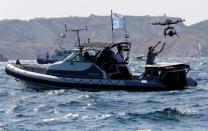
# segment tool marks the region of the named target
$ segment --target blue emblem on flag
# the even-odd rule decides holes
[[[125,20],[124,16],[120,14],[112,13],[112,19],[113,29],[124,29],[125,27]]]

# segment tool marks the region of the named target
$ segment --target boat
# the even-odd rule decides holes
[[[63,60],[73,52],[73,50],[63,48],[62,46],[63,44],[63,39],[65,38],[65,34],[59,34],[59,37],[57,39],[57,43],[56,43],[58,46],[57,50],[56,48],[52,53],[49,53],[48,51],[44,54],[38,54],[37,57],[37,63],[40,64],[49,64],[57,62]]]
[[[91,42],[80,44],[79,31],[88,29],[85,29],[69,30],[77,33],[78,50],[71,53],[68,57],[61,61],[47,65],[42,65],[22,64],[19,60],[14,63],[10,63],[6,66],[5,70],[7,74],[14,77],[22,82],[24,82],[27,87],[37,90],[67,89],[74,89],[92,91],[114,90],[137,91],[161,91],[180,90],[185,88],[188,86],[197,86],[197,82],[193,79],[187,75],[191,69],[189,65],[182,63],[169,63],[165,62],[152,65],[145,65],[145,70],[141,75],[137,75],[131,72],[128,66],[128,60],[123,62],[118,62],[115,53],[112,51],[117,48],[122,46],[126,58],[129,58],[131,43],[127,41],[127,34],[126,37],[126,41],[122,42],[113,43],[105,42]],[[169,33],[171,36],[175,33]],[[169,21],[167,24],[171,24]],[[65,27],[67,32],[67,28]]]
[[[0,54],[0,62],[4,62],[8,61],[8,58],[4,57],[3,54]]]
[[[40,64],[48,64],[57,62],[63,60],[72,53],[73,50],[71,50],[63,48],[61,48],[54,50],[54,51],[50,56],[49,52],[46,52],[46,54],[39,54],[37,57],[37,63]]]
[[[146,59],[144,55],[138,55],[140,56],[136,56],[135,58],[140,61],[146,61]]]
[[[191,78],[186,76],[190,69],[189,65],[181,63],[159,63],[155,65],[146,65],[145,72],[141,75],[135,75],[130,72],[127,62],[120,63],[115,60],[112,50],[118,46],[123,46],[125,51],[129,51],[130,42],[121,42],[119,43],[91,43],[85,44],[79,52],[74,52],[70,54],[67,58],[62,61],[54,63],[50,65],[44,67],[40,65],[32,65],[17,63],[12,63],[8,64],[5,70],[7,74],[12,76],[24,82],[30,88],[37,90],[65,89],[74,89],[91,91],[112,90],[139,91],[164,91],[184,89],[187,86],[196,86],[198,83]]]

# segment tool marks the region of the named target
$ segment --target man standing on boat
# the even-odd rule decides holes
[[[156,45],[152,46],[149,47],[149,51],[148,51],[146,64],[148,65],[152,65],[155,64],[154,61],[156,56],[163,51],[165,44],[164,42],[163,45],[160,50],[161,51],[155,52],[154,53],[155,48],[162,42],[160,40]]]
[[[128,59],[127,57],[125,60],[123,52],[123,47],[119,45],[117,48],[118,50],[116,54],[116,58],[119,63],[123,63],[127,61]]]

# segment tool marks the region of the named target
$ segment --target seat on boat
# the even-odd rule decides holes
[[[119,63],[116,58],[115,55],[115,54],[112,50],[108,49],[104,49],[102,53],[99,56],[96,61],[96,63],[101,69],[105,71],[108,77],[108,78],[113,79],[129,79],[131,76],[131,74],[127,66],[126,67],[126,63]]]

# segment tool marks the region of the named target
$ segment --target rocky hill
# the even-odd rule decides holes
[[[112,41],[111,24],[111,20],[109,16],[100,16],[92,15],[88,17],[79,17],[57,18],[52,18],[48,19],[42,18],[33,19],[28,21],[14,20],[4,20],[0,21],[0,53],[3,54],[11,59],[35,59],[38,54],[44,53],[48,50],[52,51],[57,47],[56,43],[57,37],[60,33],[66,33],[66,38],[62,41],[66,44],[62,45],[67,48],[74,48],[74,44],[76,43],[76,32],[65,32],[64,24],[67,24],[67,29],[85,28],[85,25],[89,26],[87,31],[80,32],[81,42],[87,42],[88,38],[92,41]],[[130,36],[129,41],[133,42],[132,43],[132,50],[131,55],[136,56],[142,54],[146,54],[148,46],[152,45],[159,40],[166,41],[166,46],[164,52],[160,55],[163,56],[208,56],[208,36],[207,38],[208,30],[208,21],[203,21],[199,23],[189,26],[187,26],[182,23],[178,24],[176,28],[180,37],[170,38],[164,39],[163,35],[163,31],[164,27],[154,26],[150,23],[166,19],[162,16],[153,17],[151,16],[126,16],[126,23],[127,31]],[[123,32],[118,30],[114,32],[115,41],[124,41]]]

